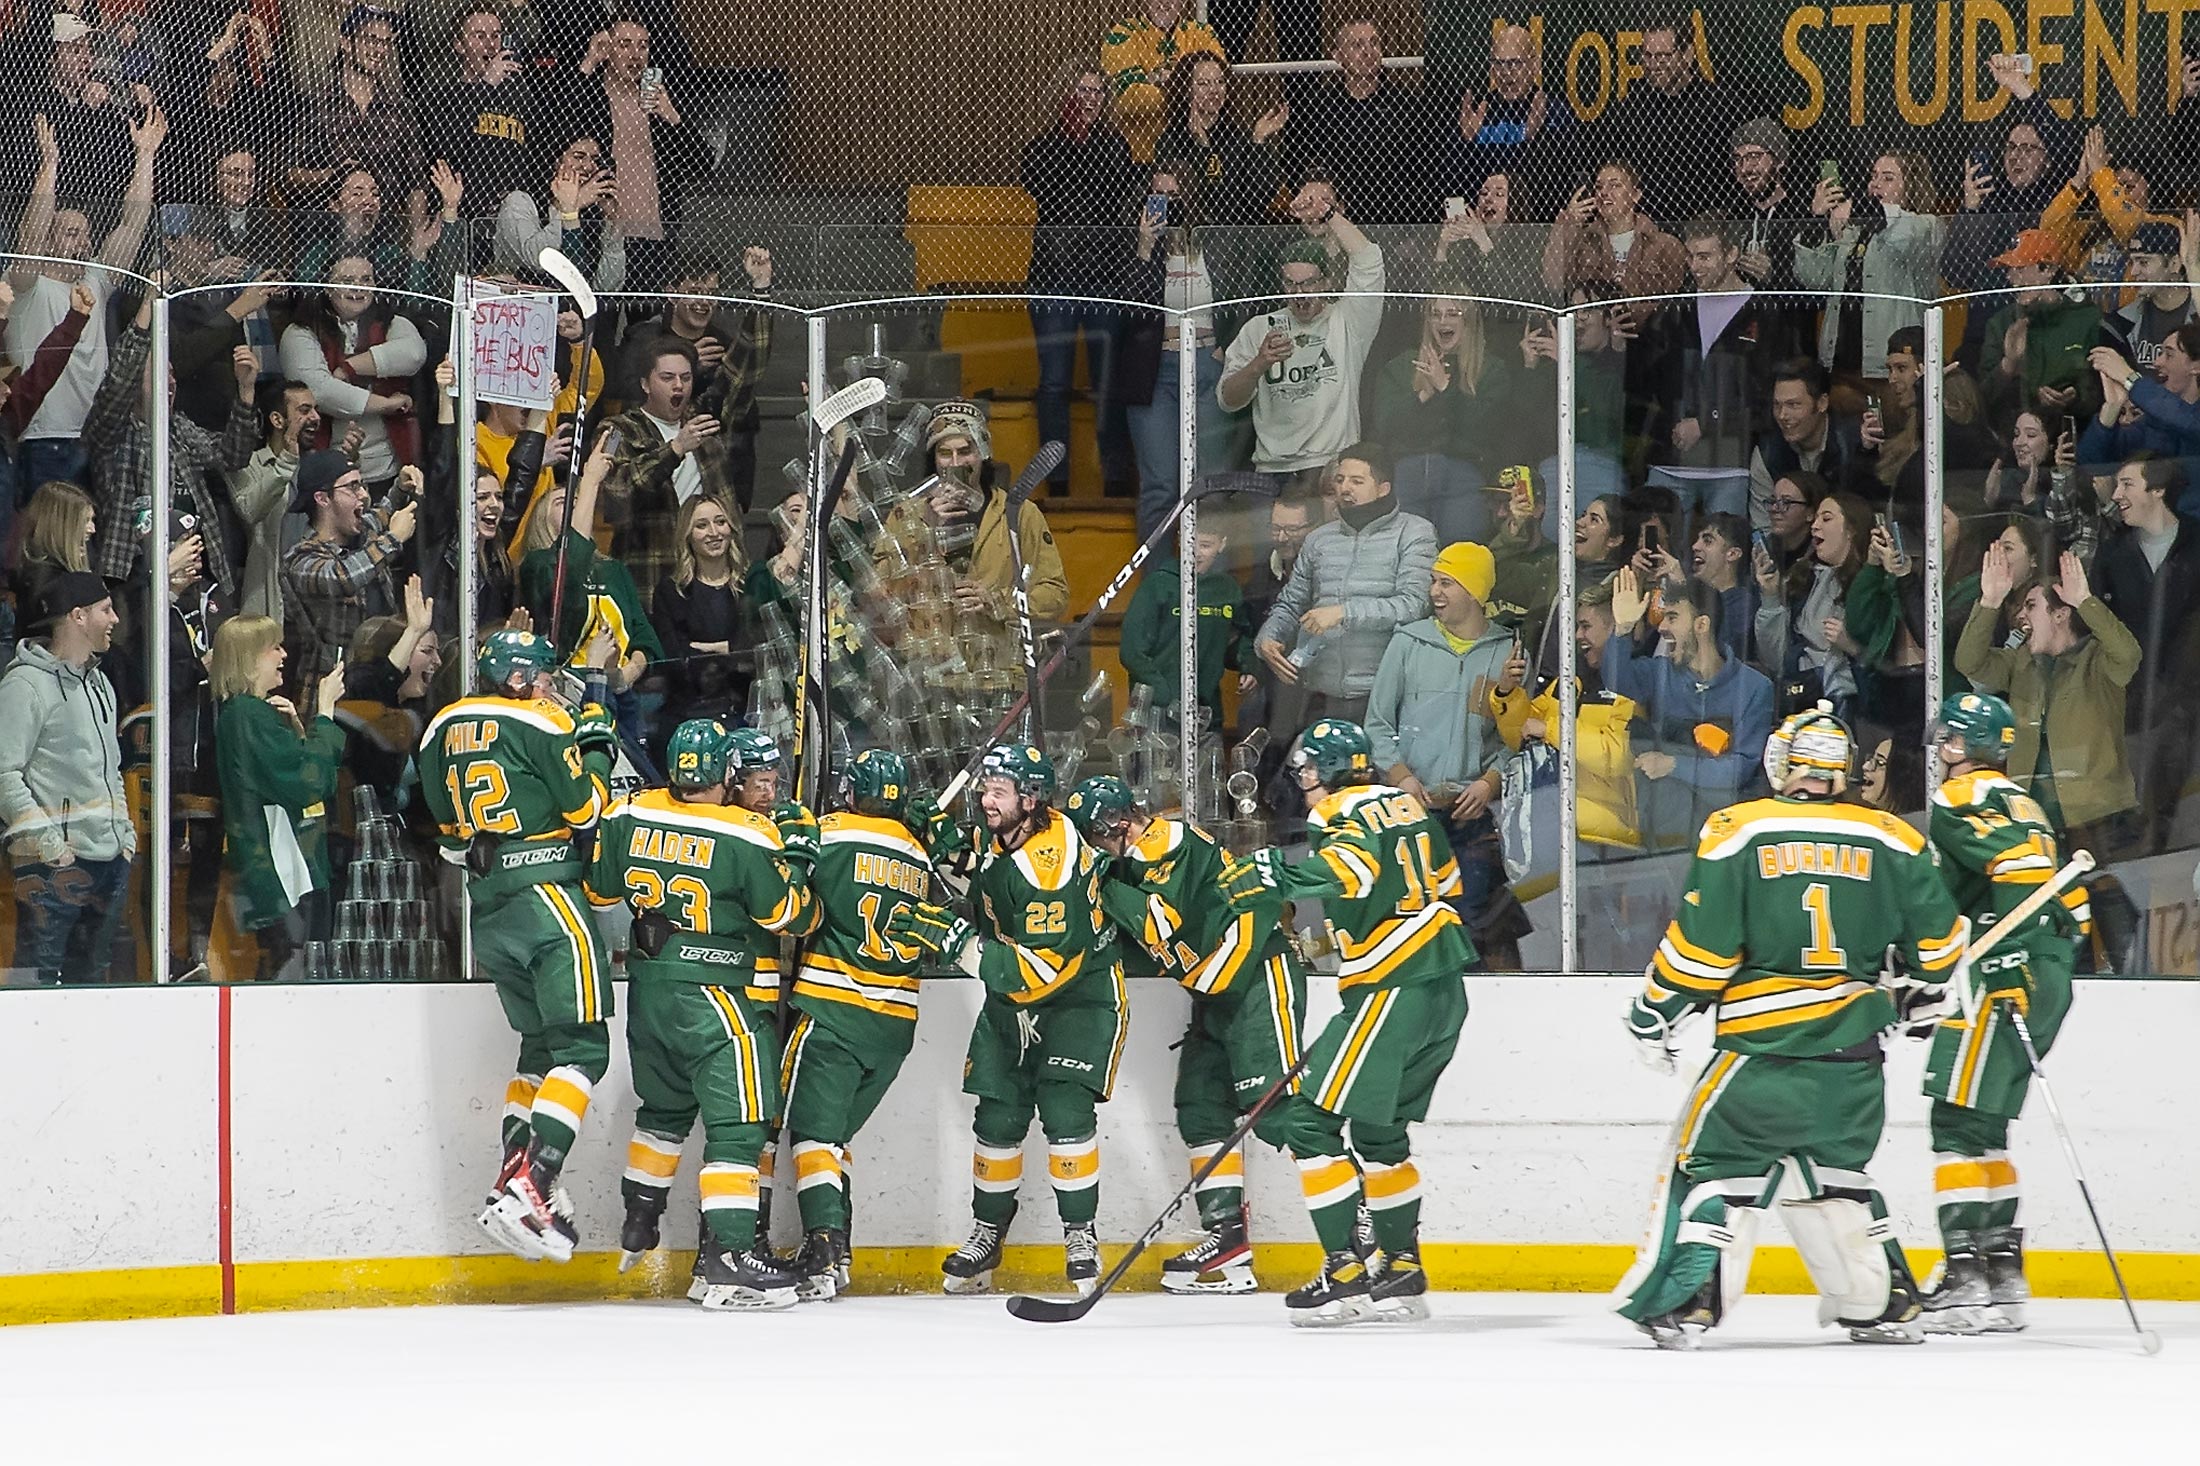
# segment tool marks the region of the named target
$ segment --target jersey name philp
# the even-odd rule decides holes
[[[1784,841],[1763,846],[1757,850],[1759,873],[1765,879],[1797,875],[1821,876],[1869,882],[1873,873],[1873,851],[1868,848],[1836,842]]]
[[[694,835],[639,823],[633,831],[628,852],[630,858],[706,869],[713,863],[716,842],[714,837]]]
[[[852,878],[857,884],[887,888],[923,900],[929,892],[930,873],[920,866],[885,855],[859,851],[855,856]]]
[[[493,719],[478,720],[454,720],[445,727],[442,740],[442,753],[445,758],[488,751],[496,744],[500,730],[498,722]]]

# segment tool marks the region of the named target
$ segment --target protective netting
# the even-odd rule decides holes
[[[516,0],[477,8],[455,0],[378,7],[325,0],[241,4],[71,0],[57,15],[18,6],[5,44],[12,87],[0,147],[20,195],[41,162],[36,117],[51,120],[61,195],[109,211],[132,191],[133,131],[149,108],[166,117],[151,188],[172,233],[194,208],[320,210],[369,194],[397,242],[437,215],[610,221],[629,287],[662,289],[681,241],[722,242],[729,227],[779,246],[783,287],[870,296],[950,283],[1096,294],[1073,252],[1028,249],[1028,227],[1118,229],[1134,217],[1153,165],[1186,174],[1187,213],[1210,224],[1277,221],[1308,177],[1326,177],[1359,222],[1447,230],[1502,270],[1504,226],[1576,215],[1583,236],[1631,233],[1637,211],[1668,235],[1694,214],[1716,210],[1778,240],[1828,213],[1823,181],[1855,199],[1859,225],[1896,209],[2017,220],[2052,211],[2074,215],[2073,258],[2106,265],[2083,226],[2097,216],[2128,247],[2127,217],[2181,205],[2194,189],[2193,89],[2183,5],[2097,1],[1829,6],[1735,1],[1626,14],[1572,0],[1506,18],[1475,6],[1258,6],[1026,7],[991,13],[981,52],[945,13],[840,13],[831,25],[791,26],[766,6]],[[1941,273],[1958,290],[1989,283],[1999,230],[1953,239]],[[1636,264],[1630,276],[1658,268],[1654,235]],[[1762,271],[1784,284],[1777,247]]]
[[[1189,807],[1235,850],[1299,837],[1303,808],[1284,760],[1293,734],[1323,714],[1368,719],[1391,773],[1455,814],[1489,951],[1550,969],[1570,914],[1578,966],[1632,968],[1676,901],[1686,849],[1709,809],[1760,786],[1761,725],[1825,696],[1858,727],[1859,781],[1899,812],[1923,808],[1930,689],[2025,673],[2035,591],[2062,598],[2067,550],[2135,647],[2130,676],[2086,685],[2079,722],[2059,722],[2043,684],[2010,698],[2040,728],[2020,777],[2070,783],[2064,828],[2120,865],[2141,914],[2177,907],[2191,883],[2191,602],[2177,516],[2193,452],[2187,177],[2182,14],[2084,1],[2059,7],[1702,5],[1666,23],[1551,5],[1513,31],[1466,11],[1208,15],[1245,65],[1225,77],[1188,27],[1167,47],[1134,23],[1031,11],[1004,16],[985,72],[900,16],[816,42],[741,8],[435,7],[135,7],[16,20],[18,89],[0,134],[17,194],[7,513],[26,520],[45,480],[77,484],[100,522],[86,565],[141,609],[110,665],[149,665],[150,445],[86,417],[129,346],[139,271],[168,293],[176,413],[167,544],[197,535],[217,614],[170,618],[174,967],[234,976],[290,951],[223,852],[224,799],[205,656],[230,613],[272,614],[301,725],[337,655],[401,674],[337,709],[345,744],[304,974],[390,978],[446,970],[458,944],[456,874],[435,864],[405,740],[466,681],[456,647],[523,616],[618,702],[624,791],[656,780],[663,741],[682,716],[725,716],[793,741],[805,663],[822,659],[826,718],[804,731],[824,768],[867,745],[900,749],[937,795],[1000,728],[1045,746],[1063,782],[1117,773],[1154,809]],[[542,249],[566,253],[605,299],[585,368],[570,310],[545,350],[558,395],[541,417],[482,389],[497,355],[466,365],[466,404],[447,394],[453,299],[474,279],[540,292]],[[292,480],[301,449],[344,453],[383,528],[413,505],[410,534],[356,586],[294,612],[279,570],[309,528]],[[1377,688],[1441,618],[1431,572],[1477,587],[1491,645],[1449,702]],[[587,440],[619,442],[575,541],[588,550],[551,615],[575,384],[587,380]],[[850,443],[855,471],[828,522],[821,618],[807,616],[805,502]],[[874,375],[889,398],[813,446],[807,404]],[[2102,948],[2106,965],[2189,966],[2151,916]],[[1361,536],[1351,497],[1376,480],[1426,532]],[[1556,798],[1567,647],[1582,682],[1570,810]],[[1763,680],[1761,703],[1664,680],[1689,652],[1704,682]],[[1944,359],[1942,453],[1929,452],[1921,367]],[[1067,453],[1013,512],[1004,491],[1054,442]],[[1563,391],[1573,402],[1573,526],[1560,506]],[[1635,668],[1613,687],[1601,664],[1625,609]],[[1578,835],[1576,905],[1560,908],[1558,833]],[[1718,599],[1718,666],[1683,610]],[[157,707],[151,675],[111,672],[125,706]],[[19,624],[43,590],[21,579],[26,529],[11,552]],[[2061,625],[2074,644],[2125,649],[2106,625]],[[1334,52],[1329,70],[1272,74],[1262,63]],[[2134,471],[2172,511],[2161,520],[2116,480]],[[1466,728],[1500,681],[1520,702]],[[224,442],[247,380],[246,431]]]

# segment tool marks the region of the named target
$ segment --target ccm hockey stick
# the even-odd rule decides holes
[[[1007,492],[1005,520],[1014,581],[1012,598],[1019,624],[1019,637],[1025,672],[1025,700],[1022,735],[1026,741],[1032,740],[1039,703],[1039,686],[1034,637],[1028,597],[1028,566],[1023,553],[1020,529],[1020,510],[1049,475],[1066,459],[1066,446],[1058,440],[1043,443]]]
[[[2023,1009],[2012,1000],[2002,1000],[2047,1110],[2132,1327],[2145,1354],[2158,1354],[2163,1346],[2159,1335],[2141,1324],[2076,1150],[2073,1137],[2053,1092]],[[2003,936],[2018,929],[2051,900],[2094,868],[2096,862],[2089,852],[2080,851],[2050,879],[2001,919],[1964,956],[1965,967],[1995,945]]]
[[[1155,548],[1172,529],[1185,507],[1201,494],[1195,489],[1187,491],[1141,544],[1100,595],[1091,609],[1070,629],[1055,652],[1037,671],[1037,682],[1043,685],[1064,665],[1072,648],[1082,642],[1102,615],[1142,567]],[[1018,697],[972,757],[935,801],[936,809],[947,810],[968,785],[983,760],[984,754],[1017,723],[1032,695],[1028,691]]]
[[[562,612],[566,582],[569,541],[583,458],[583,441],[588,405],[588,376],[599,309],[598,300],[584,273],[562,252],[553,247],[543,247],[537,256],[539,267],[573,297],[583,321],[575,378],[575,399],[566,482],[566,494],[559,528],[548,637],[554,646],[562,632]]]
[[[1076,1321],[1087,1315],[1116,1284],[1155,1239],[1174,1214],[1244,1141],[1269,1108],[1289,1091],[1308,1066],[1312,1051],[1304,1051],[1283,1077],[1268,1088],[1242,1118],[1235,1131],[1158,1214],[1089,1295],[1068,1300],[1016,1295],[1006,1301],[1009,1314],[1023,1321],[1045,1323]]]

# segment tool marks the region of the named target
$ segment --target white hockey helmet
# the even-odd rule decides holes
[[[1839,796],[1848,786],[1855,742],[1848,727],[1834,715],[1830,703],[1822,701],[1813,708],[1791,714],[1767,740],[1762,762],[1775,793],[1797,793],[1790,786],[1809,779],[1826,779],[1832,796]]]

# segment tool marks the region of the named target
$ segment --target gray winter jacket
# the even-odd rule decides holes
[[[25,640],[17,645],[15,660],[0,679],[0,814],[8,842],[33,841],[40,864],[55,864],[65,849],[81,860],[108,860],[135,855],[137,844],[120,769],[115,691],[95,661],[79,671],[58,659],[43,642]]]
[[[1395,507],[1357,531],[1340,520],[1320,525],[1308,537],[1288,581],[1281,589],[1258,636],[1293,650],[1301,643],[1300,616],[1316,606],[1342,606],[1343,623],[1322,640],[1301,672],[1302,684],[1310,691],[1328,696],[1357,698],[1368,695],[1386,647],[1399,626],[1427,615],[1429,579],[1439,544],[1430,521]]]
[[[1386,773],[1402,762],[1430,790],[1467,783],[1498,766],[1507,750],[1491,714],[1490,691],[1502,676],[1516,639],[1513,629],[1494,625],[1463,651],[1454,651],[1436,619],[1426,618],[1401,628],[1383,655],[1371,693],[1365,722],[1378,772]]]

